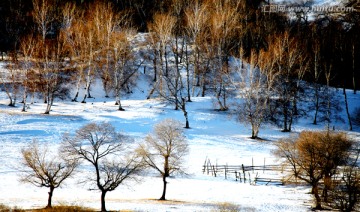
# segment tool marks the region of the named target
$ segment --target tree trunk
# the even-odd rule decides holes
[[[352,67],[353,71],[352,75],[353,74],[352,78],[354,79],[352,79],[353,83],[353,93],[356,94],[356,79],[355,64],[355,46],[353,43],[352,48],[352,60],[353,58],[352,63],[353,61]]]
[[[258,137],[258,131],[259,133],[258,127],[257,127],[252,124],[252,134],[251,139],[257,139]]]
[[[202,88],[201,97],[205,97],[206,91],[206,89],[205,76],[206,78],[205,73],[203,73],[202,76]]]
[[[91,70],[90,65],[91,65],[90,63],[89,68],[87,76],[85,92],[84,98],[82,102],[82,103],[86,103],[86,98],[91,98],[90,92],[91,78]]]
[[[105,98],[109,98],[108,84],[108,80],[104,79],[103,86],[103,87],[105,94]]]
[[[322,195],[324,202],[327,203],[329,202],[329,198],[328,191],[332,190],[331,189],[331,185],[332,183],[331,176],[329,174],[325,174],[324,179],[324,187]]]
[[[48,203],[46,207],[47,208],[52,208],[52,198],[54,190],[55,189],[54,186],[50,186],[50,191],[48,193]]]
[[[157,80],[157,61],[156,63],[157,59],[154,55],[153,63],[154,75],[153,82],[156,82]]]
[[[76,92],[75,96],[72,100],[73,102],[77,102],[77,99],[78,97],[81,84],[81,75],[79,75],[79,76],[76,87]],[[80,70],[81,72],[83,71],[81,70]]]
[[[321,203],[321,199],[319,195],[318,187],[317,185],[313,185],[312,190],[312,194],[314,195],[315,199],[315,209],[320,209],[318,210],[322,209]]]
[[[188,129],[191,127],[189,125],[188,114],[186,110],[186,105],[185,98],[182,98],[182,103],[180,104],[182,104],[181,108],[184,114],[184,115],[186,122],[185,128]]]
[[[50,96],[48,101],[46,110],[44,114],[50,114],[51,108],[53,104],[54,96],[52,96],[54,95]]]
[[[166,176],[164,173],[163,178],[163,190],[162,195],[159,200],[166,200],[165,195],[166,197],[166,189],[167,187]]]
[[[344,95],[344,96],[346,111],[349,124],[349,130],[352,131],[352,126],[351,117],[349,111],[347,96],[345,86],[345,82],[343,87]]]
[[[167,46],[165,43],[164,49],[165,49],[164,53],[165,63],[165,76],[168,77],[169,71],[168,59],[167,56],[168,56],[167,53]]]
[[[101,196],[101,212],[106,212],[107,211],[106,208],[105,201],[106,191],[102,191]]]
[[[190,128],[189,124],[188,115],[186,111],[184,111],[184,115],[186,120],[186,124],[185,128],[188,129]]]
[[[188,100],[186,101],[191,102],[190,85],[190,72],[189,68],[190,70],[189,66],[190,64],[189,60],[188,56],[189,57],[188,53],[187,44],[185,48],[186,53],[185,51],[186,61],[186,73],[187,89],[187,96]]]
[[[10,102],[9,102],[8,106],[15,107],[15,102],[11,96],[12,95],[8,95],[9,99]]]
[[[27,100],[26,102],[27,96],[27,88],[28,87],[24,86],[23,101],[23,105],[22,112],[26,112],[26,106]]]
[[[79,91],[77,91],[74,98],[73,97],[72,102],[77,102],[78,94],[79,96]]]
[[[85,94],[83,99],[81,103],[86,103],[87,94]]]
[[[316,85],[315,92],[315,111],[313,123],[315,125],[317,125],[317,119],[319,108],[320,110],[319,103],[319,87],[320,86]]]
[[[225,86],[223,83],[223,100],[224,110],[228,110],[226,99],[227,98],[226,93],[227,91]]]
[[[119,111],[125,111],[124,107],[123,109],[122,107],[120,99],[119,98],[118,105],[119,105],[118,108]]]
[[[284,118],[283,123],[283,130],[281,131],[285,132],[289,132],[288,125],[288,112],[287,108],[288,109],[285,103],[284,102],[283,109],[283,114]]]

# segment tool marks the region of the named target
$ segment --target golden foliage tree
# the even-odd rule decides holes
[[[331,178],[336,172],[339,166],[346,164],[351,149],[354,143],[343,133],[335,133],[327,131],[320,132],[302,131],[298,138],[290,138],[281,140],[276,144],[277,148],[274,152],[278,157],[285,159],[284,164],[291,166],[291,175],[311,185],[312,189],[311,193],[314,195],[316,204],[315,209],[322,209],[322,200],[327,201],[327,191],[331,188],[332,184]],[[324,183],[323,198],[321,198],[319,188],[322,179]]]

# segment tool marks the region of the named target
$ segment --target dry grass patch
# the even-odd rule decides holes
[[[55,207],[42,209],[32,210],[35,212],[94,212],[95,210],[88,208],[87,208],[80,206],[53,206]]]
[[[218,203],[215,207],[217,208],[212,212],[242,212],[240,211],[249,212],[254,212],[256,211],[255,208],[246,207],[242,207],[238,205],[231,203],[225,202],[223,203]]]
[[[3,204],[0,204],[0,212],[11,212],[9,211],[14,212],[19,212],[24,211],[15,207],[13,208],[12,208]]]

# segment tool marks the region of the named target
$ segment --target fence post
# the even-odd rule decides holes
[[[225,166],[225,179],[227,179],[227,163]]]
[[[207,172],[209,176],[209,173],[212,167],[211,164],[210,160],[208,160],[208,162],[207,167],[208,165]]]
[[[244,165],[242,164],[243,175],[244,179],[244,184],[246,181],[246,177]]]
[[[252,171],[254,174],[254,161],[252,156]]]
[[[203,168],[204,166],[203,170],[203,174],[204,174],[206,170],[207,160],[208,160],[206,156],[206,158],[204,164]],[[145,70],[145,67],[144,68]]]
[[[216,177],[216,173],[215,166],[213,164],[213,169],[214,177]]]
[[[265,171],[265,166],[266,158],[264,158],[264,163],[263,170],[263,174]]]

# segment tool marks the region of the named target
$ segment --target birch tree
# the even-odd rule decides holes
[[[270,103],[270,99],[272,96],[272,89],[274,85],[277,75],[272,72],[271,64],[263,64],[267,62],[272,62],[265,59],[267,52],[261,51],[258,56],[253,50],[249,58],[248,65],[243,65],[243,63],[238,64],[236,77],[241,81],[236,85],[237,89],[240,95],[244,100],[242,104],[240,104],[238,111],[238,120],[247,123],[251,124],[251,139],[257,139],[262,124],[267,121],[270,112],[268,108]]]
[[[238,11],[239,3],[235,1],[211,1],[210,14],[209,33],[210,31],[210,49],[213,53],[214,58],[211,58],[212,64],[212,84],[217,102],[219,106],[219,110],[224,111],[228,109],[227,100],[229,92],[228,92],[227,88],[230,83],[227,77],[230,75],[229,62],[231,48],[237,45],[230,44],[231,39],[234,35],[236,31],[236,25],[238,22]]]
[[[34,69],[35,64],[32,60],[32,59],[35,55],[37,46],[36,47],[37,42],[36,39],[33,34],[31,34],[22,39],[22,40],[20,44],[20,50],[23,56],[23,61],[21,69],[22,69],[22,74],[23,80],[22,78],[23,96],[23,102],[22,100],[23,105],[22,112],[26,112],[27,104],[27,98],[29,91],[33,92],[34,94],[35,90],[35,73],[33,69]]]

